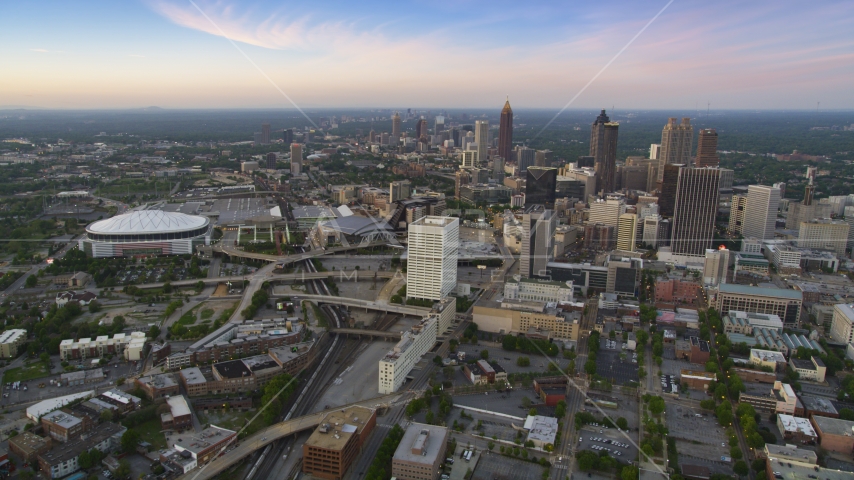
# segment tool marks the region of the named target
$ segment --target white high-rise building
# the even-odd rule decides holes
[[[649,159],[654,160],[658,160],[660,152],[661,146],[661,144],[651,144],[650,146]]]
[[[848,304],[836,304],[834,310],[831,326],[830,335],[833,339],[839,342],[850,343],[854,343],[854,305]]]
[[[475,168],[476,164],[476,160],[477,152],[473,150],[464,150],[460,152],[461,168],[468,169]]]
[[[618,225],[620,216],[626,212],[626,206],[623,201],[615,199],[608,199],[604,200],[598,200],[590,204],[588,224],[594,224],[599,223],[605,225],[617,227]]]
[[[745,216],[745,211],[747,203],[747,197],[743,195],[732,195],[731,200],[730,216],[729,220],[728,229],[730,233],[742,234]]]
[[[853,249],[854,245],[854,206],[845,206],[844,209],[844,221],[849,224],[848,243],[848,247]]]
[[[730,251],[724,248],[719,249],[707,249],[705,252],[705,257],[703,275],[703,282],[707,285],[718,285],[722,283],[727,283],[727,278],[730,255]]]
[[[477,145],[477,162],[478,166],[485,166],[487,162],[487,155],[489,144],[489,122],[486,120],[477,120],[475,123],[475,141]]]
[[[521,217],[521,228],[522,232],[520,250],[520,275],[524,278],[532,278],[546,276],[546,265],[554,258],[554,234],[557,222],[557,216],[553,210],[544,209],[542,205],[533,205]]]
[[[414,366],[436,343],[437,335],[437,318],[431,316],[424,319],[418,324],[413,326],[411,330],[403,333],[401,339],[392,350],[387,353],[384,358],[379,361],[379,372],[378,389],[380,395],[394,393],[405,381],[407,376]]]
[[[425,216],[409,224],[408,231],[409,248],[407,266],[407,297],[436,300],[441,300],[457,287],[457,263],[459,244],[459,219],[450,217]]]
[[[657,249],[659,240],[658,235],[659,231],[659,227],[662,217],[657,214],[653,214],[644,218],[643,223],[643,230],[642,243],[646,246]]]
[[[635,251],[636,247],[638,223],[638,216],[632,213],[625,213],[619,216],[617,234],[617,242],[616,246],[617,250],[630,251]]]
[[[741,229],[744,237],[755,237],[761,240],[773,239],[777,214],[780,198],[780,189],[778,188],[761,185],[749,185],[748,192],[744,215],[743,225]]]

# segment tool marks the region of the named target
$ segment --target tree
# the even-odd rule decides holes
[[[489,358],[489,351],[486,349],[482,349],[480,352],[480,357],[485,360]]]
[[[488,450],[492,451],[494,449],[495,445],[496,444],[492,441],[489,441],[487,445],[488,449]]]
[[[557,403],[555,411],[555,417],[561,419],[559,418],[563,418],[566,414],[567,404],[564,400],[562,400]]]
[[[638,467],[632,465],[628,465],[623,467],[621,471],[620,476],[621,480],[638,480],[639,476],[639,471]]]
[[[530,366],[530,359],[527,357],[518,357],[516,362],[517,366],[524,367]]]
[[[102,422],[108,422],[112,421],[113,417],[113,414],[111,410],[106,409],[101,412],[99,417]]]
[[[840,418],[841,419],[850,421],[854,421],[854,410],[852,410],[847,408],[843,408],[839,410]]]
[[[86,470],[92,467],[91,459],[88,451],[84,451],[78,455],[78,463],[81,469]]]
[[[665,407],[665,403],[663,398],[657,396],[651,398],[648,403],[648,407],[650,412],[655,415],[660,415],[664,411]]]
[[[598,455],[591,451],[587,450],[582,450],[577,453],[576,457],[578,461],[578,465],[580,470],[584,471],[588,471],[594,469],[598,465],[599,459]]]
[[[441,356],[437,355],[436,354],[433,358],[433,363],[438,366],[441,366],[442,364],[442,360]]]
[[[529,408],[530,407],[532,403],[530,399],[526,396],[522,398],[521,403],[522,407],[527,408]]]
[[[743,476],[748,474],[749,473],[749,469],[746,463],[742,460],[738,460],[734,465],[733,470],[736,474]]]
[[[102,308],[100,303],[96,301],[92,300],[88,305],[88,309],[90,313],[95,313],[100,312]]]
[[[140,439],[140,435],[137,431],[129,428],[126,432],[124,432],[121,438],[121,447],[123,452],[129,454],[135,452]]]
[[[28,288],[33,288],[37,285],[37,281],[38,279],[36,275],[30,275],[26,280],[24,285]]]
[[[531,408],[528,413],[530,416],[534,416],[538,415],[536,408]]]
[[[119,461],[119,464],[115,471],[116,478],[121,480],[126,478],[130,475],[131,471],[130,466],[128,461],[124,459]]]
[[[619,417],[616,421],[616,426],[622,430],[626,430],[628,429],[628,425],[627,420],[623,417]]]

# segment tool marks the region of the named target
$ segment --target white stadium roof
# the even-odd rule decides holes
[[[134,211],[96,222],[87,227],[87,231],[97,234],[107,234],[160,233],[181,232],[200,228],[208,224],[209,220],[205,217],[174,212],[167,212],[159,210]]]

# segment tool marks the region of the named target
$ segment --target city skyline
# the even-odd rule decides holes
[[[154,105],[166,108],[284,108],[293,107],[272,83],[303,108],[363,107],[413,104],[430,108],[449,104],[484,109],[509,94],[517,108],[560,108],[614,57],[614,61],[573,104],[573,108],[597,108],[614,105],[622,108],[690,109],[711,103],[714,109],[815,109],[819,101],[825,109],[854,109],[854,92],[845,87],[854,80],[854,55],[846,33],[854,14],[854,6],[840,2],[814,6],[791,3],[781,9],[778,4],[672,4],[619,57],[614,56],[667,2],[630,3],[619,9],[585,5],[559,6],[550,4],[502,5],[482,17],[470,18],[467,6],[441,2],[428,9],[388,8],[380,1],[368,8],[354,5],[300,6],[259,2],[245,3],[177,2],[152,0],[138,3],[54,3],[38,8],[20,3],[0,6],[0,30],[4,43],[0,58],[9,68],[0,80],[0,104],[52,108],[134,108]],[[506,62],[515,65],[501,76],[481,74]],[[508,38],[500,33],[511,27],[520,34]],[[440,69],[423,58],[442,58]]]

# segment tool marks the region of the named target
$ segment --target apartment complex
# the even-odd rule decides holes
[[[368,408],[357,406],[352,406],[344,409],[335,411],[327,414],[309,438],[303,445],[303,462],[302,469],[303,473],[327,480],[338,480],[342,479],[376,425],[376,412]]]
[[[60,358],[64,361],[83,360],[89,358],[100,358],[109,354],[122,356],[129,361],[141,360],[144,346],[147,339],[144,332],[133,332],[128,335],[123,333],[116,334],[111,338],[107,336],[99,336],[94,339],[90,338],[82,338],[77,340],[69,339],[62,340],[60,344]]]
[[[394,393],[405,381],[407,376],[420,358],[432,348],[437,338],[437,318],[427,317],[418,324],[413,326],[411,330],[403,333],[401,340],[379,362],[379,384],[378,389],[380,395]]]
[[[714,303],[716,310],[720,312],[727,312],[734,310],[755,313],[771,314],[778,315],[783,321],[785,325],[798,325],[800,317],[802,304],[802,292],[788,289],[766,288],[732,284],[720,284]]]
[[[445,427],[415,423],[411,423],[407,428],[392,458],[392,477],[402,480],[436,480],[440,472],[440,465],[444,462],[449,430]]]
[[[459,219],[450,217],[426,216],[409,224],[408,231],[409,246],[407,264],[407,297],[436,300],[442,299],[457,287],[457,262],[459,246]]]
[[[5,358],[13,358],[17,357],[19,347],[27,340],[27,331],[23,329],[11,329],[3,332],[0,336],[0,357]]]

